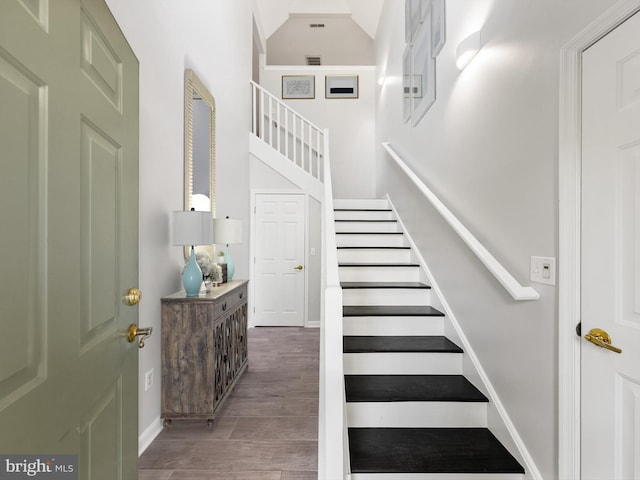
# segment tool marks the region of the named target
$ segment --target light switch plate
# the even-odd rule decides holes
[[[532,256],[530,266],[530,281],[550,285],[556,285],[556,259],[552,257],[542,257]]]

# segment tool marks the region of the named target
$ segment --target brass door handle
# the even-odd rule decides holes
[[[601,329],[595,328],[590,330],[590,332],[584,336],[585,339],[594,344],[598,346],[612,351],[616,353],[622,353],[621,349],[611,345],[611,339],[608,333]]]
[[[299,271],[303,270],[304,267],[301,265],[296,266],[298,267],[295,267],[293,268]]]
[[[133,343],[136,337],[141,337],[139,340],[138,346],[141,350],[145,345],[145,340],[151,335],[153,330],[152,327],[138,328],[135,324],[131,324],[128,329],[127,339],[129,343]]]
[[[130,288],[127,293],[128,294],[124,296],[124,300],[128,305],[132,306],[136,305],[140,302],[142,297],[142,293],[139,289],[135,288]]]

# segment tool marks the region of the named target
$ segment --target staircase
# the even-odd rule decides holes
[[[462,375],[463,350],[444,335],[446,318],[442,312],[433,307],[432,294],[419,264],[413,260],[412,252],[386,200],[334,200],[340,283],[343,290],[343,346],[349,455],[352,480],[376,479],[380,480],[425,479],[524,479],[524,469],[487,428],[487,397]]]

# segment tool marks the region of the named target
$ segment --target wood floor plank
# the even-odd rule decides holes
[[[231,439],[236,440],[270,441],[274,439],[283,440],[298,440],[313,441],[318,439],[318,417],[295,417],[281,416],[279,417],[241,417],[232,434]]]
[[[259,327],[248,331],[249,368],[243,375],[217,417],[212,431],[207,430],[205,421],[174,420],[171,428],[162,432],[139,459],[139,480],[317,480],[318,381],[319,377],[319,329]]]
[[[282,475],[280,471],[266,472],[255,471],[233,472],[229,472],[217,473],[209,471],[175,471],[169,480],[282,480]],[[151,476],[147,478],[151,480]]]

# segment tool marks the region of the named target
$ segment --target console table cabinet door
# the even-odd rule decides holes
[[[164,413],[178,415],[205,414],[214,410],[214,397],[212,393],[213,387],[210,380],[214,373],[213,357],[215,349],[212,335],[197,333],[211,331],[212,319],[206,310],[188,303],[170,304],[163,306],[163,317],[169,321],[163,321],[162,330],[162,341],[163,361],[162,376]]]

